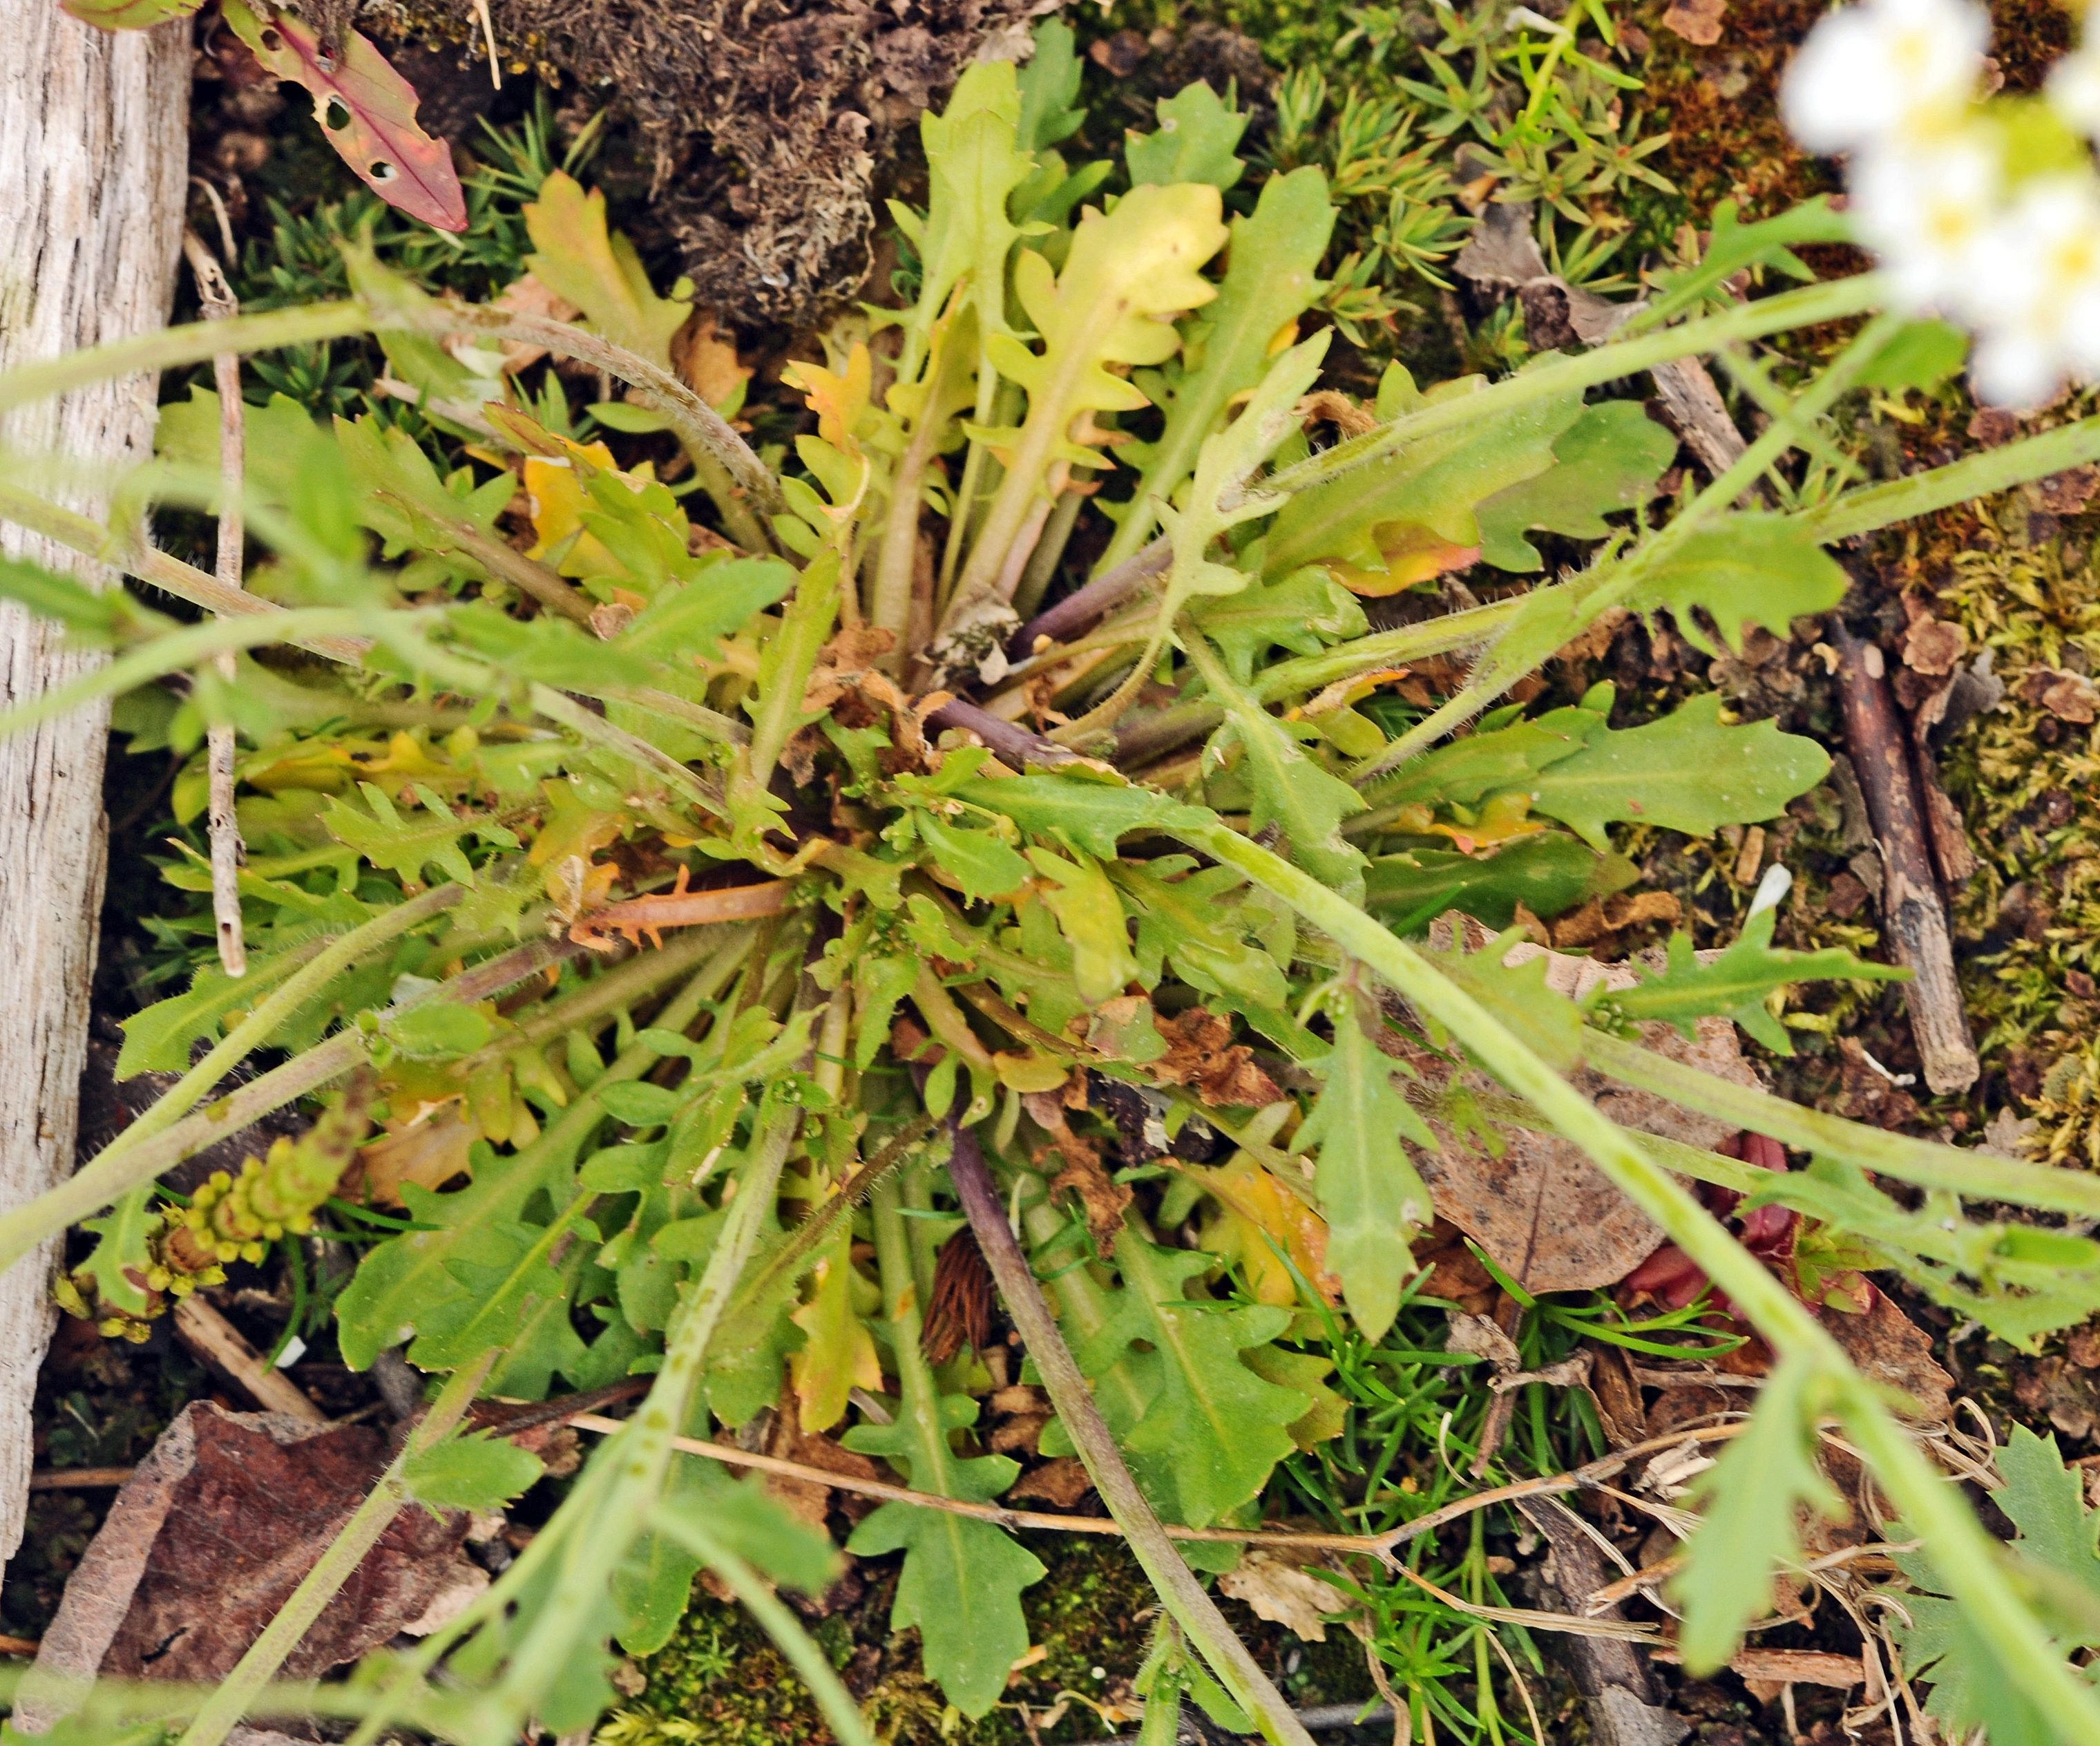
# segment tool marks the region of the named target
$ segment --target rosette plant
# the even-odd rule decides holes
[[[1816,281],[1792,250],[1848,235],[1820,204],[1747,226],[1723,210],[1702,260],[1653,281],[1599,344],[1427,387],[1392,368],[1366,406],[1321,379],[1330,335],[1305,329],[1334,210],[1316,169],[1242,186],[1239,116],[1201,86],[1116,165],[1066,163],[1078,81],[1069,33],[1048,25],[1028,66],[976,65],[924,127],[928,207],[896,211],[915,276],[909,302],[847,320],[790,377],[815,426],[766,456],[669,367],[687,306],[659,294],[596,198],[558,175],[531,210],[537,275],[578,320],[433,300],[359,253],[350,301],[212,321],[66,358],[0,379],[0,407],[104,376],[350,335],[376,335],[425,432],[368,416],[322,427],[288,401],[247,408],[246,468],[218,464],[225,408],[196,391],[104,527],[44,502],[24,457],[4,469],[0,513],[136,578],[107,594],[15,564],[0,586],[111,658],[0,720],[12,728],[94,696],[180,680],[174,743],[226,745],[247,860],[230,877],[244,971],[204,958],[186,988],[129,1022],[123,1068],[179,1074],[168,1094],[68,1182],[0,1220],[0,1263],[84,1221],[96,1244],[63,1289],[119,1334],[198,1281],[340,1212],[370,1239],[333,1314],[351,1366],[393,1350],[443,1386],[395,1466],[223,1687],[45,1693],[95,1727],[165,1722],[197,1746],[273,1708],[339,1711],[359,1746],[404,1728],[477,1746],[588,1726],[611,1702],[614,1655],[664,1643],[703,1567],[737,1592],[809,1682],[841,1741],[869,1738],[852,1699],[772,1585],[823,1586],[834,1549],[701,1449],[768,1410],[890,1462],[899,1490],[855,1529],[854,1552],[903,1554],[894,1613],[959,1710],[985,1712],[1028,1647],[1019,1598],[1043,1568],[1004,1524],[1015,1464],[970,1434],[994,1382],[1039,1383],[1055,1412],[1041,1446],[1077,1456],[1160,1597],[1146,1728],[1167,1740],[1183,1694],[1278,1743],[1308,1735],[1205,1585],[1255,1535],[1278,1465],[1340,1433],[1333,1366],[1374,1349],[1415,1293],[1433,1174],[1488,1170],[1510,1134],[1557,1135],[1675,1244],[1775,1355],[1755,1410],[1697,1487],[1701,1523],[1672,1591],[1688,1666],[1724,1663],[1822,1503],[1819,1426],[1859,1452],[1991,1671],[2056,1740],[2100,1740],[2100,1702],[2067,1654],[2081,1629],[1992,1538],[1884,1389],[1860,1375],[1803,1293],[1706,1208],[1695,1184],[1749,1196],[2006,1337],[2025,1341],[2100,1306],[2094,1178],[1856,1126],[1685,1063],[1670,1034],[1724,1018],[1784,1052],[1784,990],[1807,979],[1886,975],[1845,955],[1776,948],[1776,884],[1728,945],[1568,997],[1521,939],[1435,925],[1453,910],[1500,928],[1626,884],[1608,833],[1632,820],[1698,834],[1774,816],[1824,774],[1820,748],[1698,698],[1645,725],[1614,727],[1609,687],[1537,714],[1506,699],[1607,613],[1661,614],[1708,650],[1838,606],[1846,581],[1829,546],[2100,456],[2093,418],[1888,484],[1858,483],[1829,438],[1833,410],[1918,353],[1882,273]],[[501,1501],[533,1478],[530,1458],[453,1429],[476,1395],[532,1399],[634,1379],[647,1389],[515,1563],[439,1631],[333,1686],[273,1685],[284,1655],[399,1508]],[[1815,333],[1846,337],[1764,389],[1770,422],[1731,468],[1670,502],[1654,495],[1673,447],[1624,388],[1657,366]],[[179,1206],[157,1180],[232,1126],[329,1095],[316,1134]],[[1589,1093],[1608,1081],[1807,1156],[1783,1172],[1621,1126]],[[152,543],[156,504],[243,518],[232,573],[209,574]],[[561,394],[523,380],[549,353],[626,386],[582,440]],[[1017,1336],[997,1376],[960,1275],[981,1266]],[[1091,516],[1114,523],[1096,574],[1073,575]],[[1359,1551],[1367,1584],[1401,1567],[1392,1539]],[[178,785],[195,811],[210,778],[203,753]],[[214,871],[196,855],[169,877],[201,894]],[[1436,581],[1470,565],[1487,604]]]

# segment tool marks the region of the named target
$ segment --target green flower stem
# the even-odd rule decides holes
[[[1249,492],[1294,493],[1326,481],[1416,440],[1526,404],[1650,369],[1656,365],[1715,350],[1727,344],[1854,316],[1882,302],[1889,287],[1881,275],[1867,273],[1770,297],[1639,338],[1611,343],[1582,354],[1513,375],[1473,395],[1457,396],[1393,421],[1248,486]]]
[[[1959,1501],[1950,1482],[1929,1464],[1829,1335],[1801,1303],[1682,1187],[1648,1159],[1621,1130],[1484,1007],[1371,918],[1284,860],[1221,825],[1176,829],[1185,841],[1273,891],[1463,1044],[1512,1091],[1531,1102],[1562,1136],[1575,1143],[1732,1299],[1782,1357],[1802,1357],[1830,1386],[1840,1412],[1891,1498],[1930,1538],[1935,1564],[2007,1677],[2017,1680],[2062,1739],[2100,1746],[2100,1700],[2070,1667],[2000,1566],[1998,1548]]]
[[[725,816],[726,804],[717,784],[702,776],[651,744],[616,727],[561,692],[536,682],[530,687],[531,705],[537,713],[574,732],[580,739],[614,752],[624,759],[660,776],[687,801],[716,816]]]
[[[731,539],[748,551],[761,555],[774,552],[776,546],[761,517],[753,511],[730,466],[706,444],[682,432],[682,445],[692,462],[702,487],[721,518],[723,528]]]
[[[377,324],[364,303],[353,298],[161,329],[24,365],[0,376],[0,412],[112,377],[155,373],[208,360],[222,352],[250,352],[346,337],[373,330]]]
[[[156,548],[126,541],[103,524],[0,479],[0,519],[15,524],[80,554],[122,570],[192,603],[226,617],[283,615],[284,608],[244,590],[232,589],[213,576]],[[327,658],[356,664],[369,648],[368,639],[323,636],[307,640],[287,639]]]
[[[138,1117],[100,1156],[122,1156],[135,1145],[168,1129],[190,1110],[239,1062],[267,1043],[281,1025],[323,992],[337,976],[356,961],[465,900],[469,888],[450,882],[409,898],[339,937],[251,1011],[248,1017],[217,1044],[160,1099]],[[7,1263],[4,1249],[0,1249],[0,1270]]]
[[[926,396],[909,443],[897,467],[872,569],[867,617],[874,627],[890,630],[897,642],[881,659],[887,670],[900,670],[904,654],[916,566],[923,487],[946,422],[938,413],[953,324],[940,324],[921,380]]]
[[[433,1447],[458,1425],[499,1355],[494,1349],[455,1372],[372,1490],[226,1679],[210,1695],[181,1738],[177,1746],[220,1746],[343,1585],[355,1573],[411,1496],[401,1477],[408,1461]]]
[[[163,1120],[150,1138],[133,1138],[161,1106],[156,1105],[88,1165],[30,1203],[0,1214],[0,1272],[15,1263],[48,1237],[102,1209],[126,1192],[204,1148],[335,1079],[367,1059],[364,1033],[354,1029],[342,1032],[180,1121]],[[535,941],[471,970],[392,1012],[440,1000],[470,1005],[494,994],[583,949],[564,942]],[[202,1072],[209,1059],[192,1070],[192,1078]]]
[[[2007,489],[2023,483],[2100,459],[2100,418],[2090,418],[1970,456],[1955,462],[1881,484],[1850,492],[1794,518],[1822,543],[1830,544]]]
[[[338,608],[305,608],[226,619],[172,630],[60,687],[35,694],[0,714],[0,736],[18,733],[99,696],[118,695],[174,672],[186,670],[220,654],[315,635],[330,635],[355,629],[366,621],[364,614]]]
[[[1931,1189],[1950,1191],[1973,1199],[2006,1202],[2088,1218],[2100,1217],[2100,1177],[2080,1172],[2049,1168],[1918,1139],[1844,1121],[1698,1071],[1633,1043],[1591,1029],[1584,1035],[1583,1054],[1590,1065],[1624,1083],[1806,1151],[1841,1157],[1868,1169]]]
[[[1592,572],[1590,612],[1592,618],[1636,586],[1641,579],[1666,563],[1692,537],[1725,514],[1852,384],[1902,322],[1897,315],[1877,316],[1727,470],[1707,484],[1679,516],[1614,567],[1607,581]],[[1514,666],[1485,661],[1478,677],[1427,718],[1350,772],[1350,780],[1361,785],[1388,774],[1462,725],[1522,675]],[[1386,820],[1383,814],[1352,821],[1359,832]]]
[[[956,1127],[949,1172],[982,1254],[1056,1409],[1102,1499],[1164,1605],[1238,1704],[1252,1717],[1271,1746],[1312,1746],[1311,1736],[1184,1561],[1129,1471],[1010,1226],[973,1131]]]
[[[544,1003],[519,1023],[516,1030],[501,1036],[462,1063],[461,1078],[470,1080],[479,1069],[515,1052],[519,1047],[536,1045],[628,1008],[667,982],[686,974],[723,946],[726,930],[715,926],[681,930],[661,948],[638,952],[625,961],[604,970],[561,999]]]
[[[1334,646],[1319,654],[1284,660],[1265,668],[1257,677],[1252,691],[1258,700],[1267,703],[1297,692],[1312,691],[1373,670],[1485,642],[1508,626],[1530,595],[1464,610]]]
[[[834,627],[841,582],[836,562],[819,556],[804,573],[761,661],[761,692],[748,746],[739,749],[733,762],[729,792],[733,814],[747,826],[770,808],[768,784],[791,736],[805,721],[803,703],[816,662]]]
[[[380,497],[433,532],[432,546],[439,549],[449,547],[476,563],[497,579],[513,586],[543,607],[587,628],[590,626],[593,606],[589,598],[552,568],[503,541],[482,533],[471,520],[442,521],[389,492]]]
[[[1627,568],[1629,572],[1648,568],[1665,560],[1694,533],[1727,512],[1814,425],[1815,422],[1846,391],[1903,325],[1905,317],[1886,312],[1868,322],[1833,360],[1721,475],[1711,480],[1679,516],[1648,542]]]
[[[672,1439],[680,1434],[705,1370],[708,1349],[774,1203],[784,1163],[801,1123],[801,1111],[790,1107],[761,1112],[747,1162],[737,1176],[725,1224],[699,1280],[682,1306],[651,1392],[599,1458],[614,1465],[617,1474],[567,1549],[562,1566],[506,1670],[503,1693],[521,1713],[536,1708],[597,1616],[613,1573],[637,1538],[649,1527],[653,1505],[663,1492],[673,1454]]]
[[[0,516],[129,572],[222,616],[224,622],[177,630],[58,691],[41,695],[0,719],[0,733],[25,727],[93,696],[125,689],[221,651],[282,642],[351,665],[361,665],[373,647],[371,639],[333,634],[337,624],[355,626],[366,621],[337,608],[289,611],[242,591],[231,590],[205,573],[158,551],[128,551],[108,528],[0,483]],[[720,816],[725,806],[717,785],[640,738],[618,728],[555,688],[536,683],[530,687],[531,705],[539,714],[664,779],[687,801]],[[633,701],[733,736],[741,731],[708,710],[704,718],[691,718],[684,706],[668,709],[652,694]],[[474,694],[488,688],[473,663],[455,662],[451,675]]]
[[[504,1616],[522,1595],[538,1585],[545,1566],[564,1550],[571,1536],[589,1527],[602,1497],[620,1475],[613,1457],[602,1452],[586,1466],[555,1515],[511,1566],[461,1615],[398,1660],[371,1700],[347,1746],[367,1746],[399,1720],[431,1700],[421,1681],[454,1646],[481,1624]],[[532,1158],[574,1151],[604,1116],[598,1098],[605,1085],[639,1077],[661,1058],[639,1041],[620,1054],[600,1077],[520,1158],[519,1174],[530,1179]],[[759,930],[746,926],[735,930],[689,983],[655,1016],[655,1027],[685,1032],[708,1001],[717,998],[753,947]]]
[[[778,482],[723,418],[671,373],[570,323],[475,306],[433,302],[426,307],[375,314],[363,300],[351,299],[159,330],[24,366],[0,377],[0,411],[111,377],[161,370],[204,360],[223,352],[250,352],[381,330],[408,329],[435,334],[470,334],[488,339],[522,341],[593,365],[642,391],[682,440],[709,452],[725,467],[735,488],[770,511],[782,507]]]
[[[728,1549],[690,1513],[666,1518],[660,1525],[662,1531],[682,1542],[732,1589],[809,1687],[833,1734],[845,1746],[874,1746],[874,1739],[858,1708],[823,1651],[769,1585],[743,1560]]]

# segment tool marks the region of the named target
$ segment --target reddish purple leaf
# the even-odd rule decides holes
[[[346,30],[338,57],[324,56],[315,33],[289,14],[252,11],[239,0],[227,0],[225,18],[267,69],[311,91],[321,128],[347,164],[387,203],[443,231],[461,232],[468,226],[465,200],[446,143],[431,137],[416,122],[417,94],[367,38]]]

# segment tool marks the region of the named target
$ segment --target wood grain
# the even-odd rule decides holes
[[[49,0],[0,0],[0,34],[10,48],[0,70],[0,370],[157,327],[167,320],[181,228],[186,177],[191,27],[185,21],[148,33],[104,34],[64,15]],[[101,789],[108,714],[105,705],[0,743],[0,1207],[24,1204],[70,1170],[106,850]],[[152,378],[137,376],[20,408],[0,421],[0,452],[66,455],[81,464],[64,480],[24,480],[86,515],[107,515],[108,481],[122,465],[150,453],[157,397]],[[0,1557],[11,1556],[22,1536],[31,1460],[29,1402],[54,1315],[47,1293],[55,1244],[0,1278]],[[57,635],[10,606],[0,610],[0,705],[10,705],[76,675],[86,657],[61,649]],[[111,577],[39,537],[0,528],[0,552],[107,582]],[[0,463],[22,479],[21,462]]]

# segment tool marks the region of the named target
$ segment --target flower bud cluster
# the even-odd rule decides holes
[[[246,1159],[237,1178],[223,1170],[214,1172],[180,1214],[178,1229],[188,1232],[192,1244],[221,1266],[238,1260],[260,1262],[269,1244],[287,1235],[302,1235],[312,1228],[314,1213],[334,1191],[368,1129],[372,1085],[362,1079],[325,1110],[297,1141],[282,1136],[273,1142],[265,1159]]]
[[[299,1138],[278,1138],[263,1159],[247,1158],[237,1176],[219,1169],[196,1190],[188,1207],[169,1206],[153,1217],[143,1234],[143,1253],[125,1268],[129,1284],[146,1297],[143,1314],[131,1314],[102,1300],[93,1272],[85,1267],[55,1282],[54,1297],[66,1313],[94,1320],[103,1336],[141,1342],[149,1337],[151,1322],[194,1290],[223,1283],[227,1263],[262,1261],[270,1244],[288,1235],[304,1235],[312,1228],[315,1213],[336,1188],[368,1127],[374,1082],[360,1074]]]
[[[2046,403],[2065,381],[2100,378],[2100,177],[2094,174],[2089,142],[2100,134],[2100,49],[2085,46],[2056,64],[2042,98],[1982,98],[1989,17],[1973,0],[1868,0],[1829,15],[1813,30],[1789,70],[1781,99],[1793,133],[1810,150],[1850,155],[1851,209],[1860,237],[1892,274],[1899,306],[1968,328],[1977,339],[1970,378],[1979,399],[2025,408]]]

